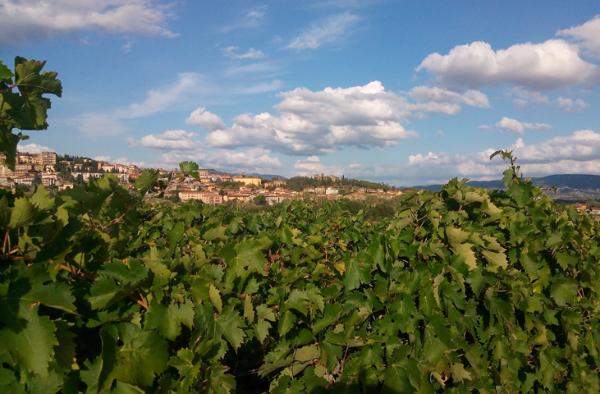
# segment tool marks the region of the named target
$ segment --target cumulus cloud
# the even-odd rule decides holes
[[[172,7],[153,0],[125,0],[121,1],[107,0],[45,0],[3,0],[0,4],[0,43],[8,43],[16,41],[39,39],[72,32],[97,30],[113,33],[138,34],[169,37],[173,37],[177,35],[167,28],[166,22],[170,15]]]
[[[223,48],[222,53],[227,57],[231,59],[242,60],[253,60],[265,58],[265,54],[260,50],[254,48],[250,48],[245,52],[240,52],[239,47],[235,46],[230,46]]]
[[[99,161],[108,162],[111,160],[111,156],[105,155],[98,155],[93,157],[93,160]]]
[[[195,134],[184,130],[168,130],[159,134],[150,134],[143,137],[138,142],[134,142],[134,144],[138,144],[143,147],[161,150],[191,150],[195,148],[196,142],[192,139]]]
[[[349,12],[333,15],[317,21],[310,26],[304,31],[290,41],[287,48],[299,50],[316,49],[324,45],[332,43],[342,38],[348,34],[348,30],[352,27],[359,21],[359,17]]]
[[[409,96],[418,102],[413,109],[428,112],[439,112],[452,115],[460,112],[462,104],[475,107],[485,108],[489,108],[489,101],[487,96],[483,93],[477,90],[468,90],[462,93],[438,87],[418,86],[409,91]]]
[[[198,148],[192,151],[170,151],[162,154],[161,158],[167,167],[173,166],[182,161],[187,160],[192,160],[198,162],[202,168],[213,168],[227,171],[238,172],[257,172],[262,173],[275,172],[281,168],[281,161],[268,150],[260,148],[253,148],[245,150],[225,150],[205,151]]]
[[[363,165],[356,163],[352,163],[346,166],[338,165],[329,165],[321,162],[320,157],[312,155],[314,156],[309,156],[304,159],[298,160],[294,163],[294,174],[301,176],[309,176],[317,174],[324,174],[342,176],[346,170],[346,174],[355,171]]]
[[[126,110],[122,111],[122,116],[128,118],[137,118],[146,116],[166,110],[172,105],[177,102],[185,95],[198,87],[202,75],[191,72],[178,74],[176,82],[168,86],[158,89],[153,89],[148,92],[145,99],[141,102],[131,104]]]
[[[547,123],[534,123],[522,122],[516,119],[511,118],[507,117],[502,117],[496,124],[492,125],[483,125],[479,127],[483,129],[492,128],[497,128],[502,130],[511,132],[521,134],[526,130],[530,129],[535,130],[546,130],[551,128],[551,125]]]
[[[585,49],[590,55],[600,58],[600,16],[595,16],[595,17],[581,25],[558,31],[557,35],[570,38],[572,39]]]
[[[241,114],[234,118],[233,123],[228,127],[218,128],[208,134],[206,141],[213,147],[222,147],[258,146],[294,155],[312,155],[332,152],[346,146],[351,146],[364,148],[377,146],[382,147],[396,144],[401,140],[417,134],[406,129],[403,124],[406,119],[412,117],[422,117],[426,113],[454,114],[460,111],[462,104],[478,107],[489,107],[488,97],[476,90],[469,90],[461,93],[442,88],[421,86],[414,89],[406,97],[386,90],[381,82],[373,81],[365,85],[343,88],[328,87],[319,91],[313,91],[302,87],[280,93],[281,101],[275,106],[280,114],[276,115],[266,112],[255,114]]]
[[[54,149],[41,145],[35,143],[31,143],[25,144],[19,143],[17,147],[18,152],[30,153],[35,154],[43,152],[52,151],[54,151]]]
[[[279,116],[268,113],[253,114],[242,114],[236,117],[230,127],[213,131],[207,137],[207,141],[211,146],[220,147],[261,146],[290,154],[304,154],[327,153],[343,146],[356,146],[360,147],[392,145],[414,134],[404,129],[400,122],[401,118],[410,114],[411,108],[405,99],[391,92],[387,92],[378,80],[365,85],[347,88],[326,88],[320,91],[314,91],[304,88],[299,88],[281,93],[282,100],[276,107],[280,112]]]
[[[535,44],[531,43],[517,44],[505,49],[494,50],[489,43],[479,41],[454,47],[445,55],[434,53],[427,56],[417,68],[417,72],[424,70],[434,75],[439,82],[451,85],[478,86],[502,84],[507,83],[538,90],[556,88],[579,84],[591,84],[598,81],[599,71],[597,66],[583,60],[579,55],[577,47],[563,40],[557,39],[552,39],[541,43]]]
[[[509,95],[513,97],[512,103],[520,107],[523,107],[534,104],[550,104],[550,98],[538,91],[525,89],[519,86],[515,86],[510,90]]]
[[[575,99],[562,97],[558,97],[556,100],[557,105],[562,108],[568,112],[580,112],[589,107],[589,103],[582,99]]]
[[[205,107],[200,106],[191,113],[186,120],[186,124],[196,125],[209,130],[221,128],[225,127],[225,125],[219,116],[211,112],[207,111]]]
[[[600,174],[600,133],[592,130],[578,130],[567,136],[555,137],[539,143],[527,145],[522,138],[517,139],[513,145],[507,148],[512,150],[522,168],[523,173],[528,176],[538,176],[559,173],[585,173]],[[506,163],[499,160],[490,161],[489,156],[496,150],[490,148],[479,152],[454,154],[439,152],[429,152],[425,154],[410,154],[404,174],[408,177],[417,176],[428,183],[435,182],[445,182],[448,178],[456,176],[474,179],[497,179],[506,167]]]

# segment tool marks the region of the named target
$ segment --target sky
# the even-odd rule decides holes
[[[506,165],[500,159],[488,160],[495,149],[512,149],[526,176],[566,173],[600,174],[600,2],[596,0],[441,1],[415,0],[198,1],[188,0],[0,0],[0,60],[12,66],[15,55],[47,61],[46,69],[57,71],[63,84],[62,98],[52,98],[48,130],[27,132],[32,137],[18,146],[23,152],[45,150],[149,167],[173,168],[182,160],[195,160],[201,167],[246,173],[277,174],[287,176],[325,173],[372,180],[400,186],[444,182],[451,178],[498,179]]]

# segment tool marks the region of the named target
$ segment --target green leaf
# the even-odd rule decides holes
[[[208,241],[221,240],[226,240],[227,238],[225,234],[225,232],[227,228],[226,226],[217,226],[217,227],[210,229],[203,234],[203,238]]]
[[[35,192],[31,198],[31,203],[39,209],[42,210],[46,210],[54,206],[54,198],[50,196],[50,195],[47,191],[44,186],[41,185],[37,187]]]
[[[456,254],[464,258],[464,262],[469,268],[469,270],[475,270],[477,267],[477,260],[474,252],[470,243],[462,243],[453,245],[453,249]]]
[[[497,272],[498,268],[507,269],[508,265],[506,254],[503,252],[494,252],[485,250],[481,252],[485,258],[488,262],[487,270],[491,272]]]
[[[31,223],[34,217],[35,213],[35,209],[29,200],[23,197],[16,199],[11,214],[9,225],[10,228],[16,228],[24,226]]]
[[[346,271],[344,275],[344,280],[343,280],[346,290],[349,291],[356,289],[360,286],[360,274],[357,263],[353,258],[346,265]]]
[[[557,305],[561,306],[565,306],[572,303],[576,302],[577,298],[577,291],[578,287],[576,281],[569,279],[558,279],[551,287],[550,294],[552,298],[553,298]]]
[[[13,74],[11,70],[0,60],[0,82],[9,82],[12,80]]]
[[[471,373],[465,369],[464,365],[463,364],[459,362],[460,363],[455,363],[451,365],[451,371],[453,380],[458,382],[462,382],[466,380],[471,380],[472,378]]]
[[[48,376],[48,370],[49,364],[54,357],[54,347],[59,344],[54,333],[57,328],[52,321],[46,316],[38,316],[38,308],[32,308],[28,305],[24,304],[20,308],[19,317],[25,320],[25,327],[16,332],[8,328],[0,329],[0,354],[4,351],[8,352],[12,358],[12,363],[21,365],[28,370],[43,377]]]
[[[136,180],[135,182],[135,186],[138,191],[142,196],[146,194],[157,182],[158,178],[158,171],[151,169],[144,169]]]
[[[264,273],[264,268],[266,261],[265,253],[262,251],[269,247],[272,242],[267,238],[262,238],[258,239],[253,239],[245,240],[239,243],[236,248],[237,250],[236,260],[244,267],[248,267],[251,272]]]
[[[210,284],[209,287],[209,298],[211,302],[217,311],[220,313],[222,312],[222,308],[223,306],[219,290],[212,284]]]
[[[296,322],[296,318],[294,314],[288,310],[286,310],[281,317],[279,321],[278,328],[278,332],[280,337],[282,337],[286,335],[293,327],[295,322]]]
[[[74,304],[75,298],[71,293],[71,291],[66,284],[56,282],[43,285],[41,284],[36,284],[29,293],[22,298],[23,301],[32,302],[38,302],[52,308],[75,314],[77,311]]]
[[[253,322],[255,317],[255,315],[252,303],[252,297],[250,294],[246,294],[244,298],[244,318],[249,322]]]
[[[183,304],[177,304],[171,303],[167,308],[153,300],[146,315],[148,328],[154,328],[166,338],[174,341],[181,332],[181,326],[182,324],[191,329],[193,324],[194,312],[193,306],[190,301]]]
[[[219,316],[217,323],[219,326],[223,335],[235,351],[241,346],[245,337],[245,332],[240,328],[243,327],[243,320],[236,311],[232,310],[228,310]]]
[[[255,333],[257,338],[261,344],[263,344],[268,336],[269,334],[269,329],[271,328],[271,324],[269,322],[262,319],[258,319],[257,323],[255,325]]]
[[[167,368],[168,354],[167,342],[158,335],[153,332],[133,330],[133,329],[122,336],[123,346],[119,348],[116,356],[117,362],[113,374],[116,379],[133,385],[142,386],[151,386],[156,375],[159,374]]]
[[[93,309],[99,309],[104,308],[110,304],[116,297],[120,292],[121,288],[115,282],[115,281],[109,278],[105,278],[101,277],[93,284],[90,290],[90,296],[88,297],[88,301]]]

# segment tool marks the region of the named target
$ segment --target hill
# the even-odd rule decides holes
[[[532,178],[533,183],[538,186],[576,189],[589,190],[600,190],[600,175],[580,174],[556,174],[543,177],[536,177]],[[499,189],[503,188],[503,182],[500,180],[492,180],[490,181],[469,181],[467,185],[490,189]],[[417,188],[434,191],[440,190],[442,185],[437,184],[433,185],[415,186]]]

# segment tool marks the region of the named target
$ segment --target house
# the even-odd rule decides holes
[[[232,181],[236,182],[241,183],[247,186],[261,186],[263,180],[259,177],[251,177],[245,176],[241,175],[243,176],[234,176]]]
[[[223,197],[216,192],[196,191],[181,191],[178,195],[181,201],[195,200],[199,200],[206,204],[214,205],[223,204]]]
[[[328,196],[332,196],[337,195],[339,194],[339,190],[336,188],[331,187],[327,187],[325,191],[325,194]]]

